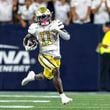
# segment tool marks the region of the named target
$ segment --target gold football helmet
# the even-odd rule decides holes
[[[40,25],[45,26],[49,24],[50,24],[51,20],[51,14],[50,10],[45,7],[40,7],[35,13],[35,21],[40,24]]]

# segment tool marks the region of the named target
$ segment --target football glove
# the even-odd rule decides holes
[[[38,45],[37,39],[33,36],[29,34],[27,35],[26,36],[23,40],[23,44],[26,50],[27,51],[31,51],[36,49],[37,47],[37,43]]]
[[[64,25],[61,21],[57,20],[55,21],[54,21],[49,25],[49,29],[50,31],[57,30],[57,31],[63,29],[64,27]]]

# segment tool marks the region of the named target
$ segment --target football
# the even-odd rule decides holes
[[[34,37],[30,37],[27,42],[28,47],[29,46],[33,46],[32,47],[37,45],[38,43],[36,38]]]
[[[36,38],[37,37],[25,37],[23,42],[24,46],[27,51],[35,50],[37,47],[38,42]]]

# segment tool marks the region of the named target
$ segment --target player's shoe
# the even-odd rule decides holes
[[[30,71],[26,77],[22,80],[21,85],[24,86],[30,82],[31,81],[35,80],[35,73],[32,71]]]
[[[64,105],[72,101],[72,98],[66,97],[61,99],[63,105],[64,103]]]
[[[67,97],[64,93],[60,95],[62,104],[66,104],[72,101],[72,98]]]

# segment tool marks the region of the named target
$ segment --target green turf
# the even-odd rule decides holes
[[[79,93],[70,92],[66,93],[69,97],[73,98],[73,101],[70,103],[66,105],[62,105],[59,98],[57,93],[53,92],[0,92],[0,110],[110,110],[110,94],[105,92],[106,93],[83,93],[79,92]],[[50,101],[45,103],[39,102],[32,102],[34,101]],[[31,107],[29,108],[22,108],[23,107]],[[21,108],[19,108],[20,106]],[[16,108],[13,108],[14,107]]]

